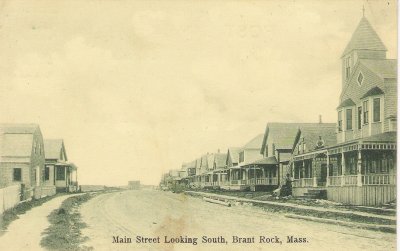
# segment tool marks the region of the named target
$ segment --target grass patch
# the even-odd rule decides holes
[[[0,231],[0,237],[5,232],[10,224],[15,220],[19,218],[19,215],[25,214],[28,211],[35,207],[40,206],[44,203],[60,195],[61,194],[56,194],[58,195],[44,197],[44,198],[29,200],[31,201],[25,201],[20,203],[13,208],[10,209],[5,211],[1,216],[0,221],[0,229],[3,231]]]
[[[71,197],[63,201],[63,202],[59,209],[54,210],[48,217],[50,225],[44,232],[40,245],[49,250],[71,250],[75,251],[90,250],[94,250],[91,247],[81,246],[87,239],[81,235],[81,229],[86,227],[86,224],[81,220],[81,216],[78,209],[81,204],[93,198],[97,194],[85,194],[77,196]]]

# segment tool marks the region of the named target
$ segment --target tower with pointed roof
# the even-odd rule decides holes
[[[338,143],[345,142],[391,131],[396,131],[397,125],[397,59],[386,59],[386,47],[365,16],[363,16],[343,52],[341,56],[342,64],[342,89],[337,110],[338,114],[337,131],[337,139]]]
[[[344,89],[349,80],[357,62],[360,59],[386,59],[386,53],[387,49],[365,16],[363,16],[360,21],[349,42],[343,52],[341,57],[342,61],[342,86]]]

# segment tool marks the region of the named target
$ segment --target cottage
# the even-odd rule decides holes
[[[55,187],[43,185],[44,173],[44,164],[45,160],[43,139],[41,131],[38,125],[34,124],[0,124],[0,188],[12,185],[21,184],[23,191],[23,197],[24,199],[32,197],[39,198],[43,196],[51,195],[55,194]]]
[[[228,169],[227,174],[227,180],[221,188],[231,190],[245,190],[249,188],[249,168],[253,162],[257,160],[262,159],[262,155],[259,153],[261,144],[264,134],[259,134],[247,143],[241,148],[232,148],[228,149],[227,157],[227,161],[226,161]]]
[[[337,144],[319,149],[315,149],[311,152],[295,157],[295,161],[312,158],[325,163],[327,177],[325,182],[312,182],[313,186],[324,187],[328,199],[348,204],[361,205],[379,205],[394,200],[396,196],[396,158],[397,138],[396,134],[397,122],[397,60],[391,59],[386,59],[386,48],[366,18],[363,16],[342,55],[342,90],[337,111],[338,117],[336,131],[336,138]],[[304,161],[303,169],[311,164]]]
[[[46,139],[44,142],[45,162],[44,179],[44,183],[47,185],[56,187],[57,192],[73,192],[77,191],[78,186],[77,179],[77,167],[72,163],[68,162],[68,160],[65,148],[64,141],[61,139]]]

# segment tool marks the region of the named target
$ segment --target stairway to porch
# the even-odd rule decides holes
[[[306,193],[302,194],[304,195],[299,197],[301,198],[312,199],[327,199],[327,190],[325,189],[316,189],[312,188],[314,189],[308,189]]]

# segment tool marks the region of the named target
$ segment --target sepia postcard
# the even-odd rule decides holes
[[[0,0],[0,251],[51,250],[73,251],[104,250],[216,251],[247,250],[336,250],[388,251],[397,249],[397,137],[398,85],[397,81],[398,3],[394,0],[226,0],[222,1],[170,0]]]

